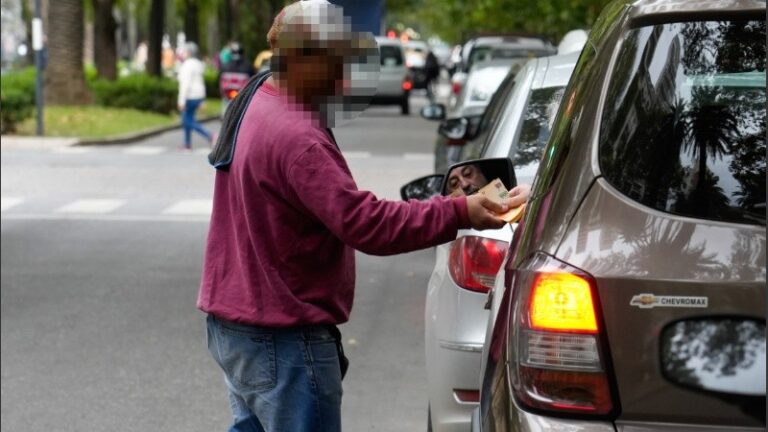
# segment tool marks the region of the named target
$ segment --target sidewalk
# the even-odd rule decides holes
[[[137,142],[153,136],[177,129],[181,129],[181,124],[174,124],[116,136],[105,138],[50,137],[27,136],[9,135],[2,135],[0,138],[0,149],[5,150],[28,149],[51,149],[74,146],[105,145],[127,144]],[[219,115],[197,119],[202,123],[208,122],[220,119]]]

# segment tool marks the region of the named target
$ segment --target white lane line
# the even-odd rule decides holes
[[[210,215],[212,210],[212,200],[208,199],[195,199],[191,200],[184,200],[176,203],[162,211],[162,214],[171,215]]]
[[[0,210],[4,212],[5,211],[11,208],[20,204],[24,201],[22,198],[12,197],[0,197]]]
[[[343,152],[344,157],[347,158],[357,159],[362,158],[369,158],[373,155],[369,152],[359,151],[346,151],[348,152]]]
[[[135,155],[156,155],[167,151],[166,147],[152,146],[134,146],[124,149],[123,152],[124,154]]]
[[[210,216],[185,216],[181,215],[177,216],[145,215],[115,214],[52,214],[24,213],[3,213],[0,219],[5,220],[27,220],[50,221],[99,221],[124,222],[210,222]]]
[[[406,160],[432,160],[434,159],[434,155],[430,153],[404,153],[402,157]]]
[[[106,199],[81,199],[70,203],[55,210],[56,213],[67,213],[90,214],[103,214],[112,212],[123,205],[126,202],[122,200]]]
[[[95,149],[81,146],[77,146],[75,147],[64,147],[51,149],[52,153],[63,154],[79,154],[90,153]]]

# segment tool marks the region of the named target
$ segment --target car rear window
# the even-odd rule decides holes
[[[699,218],[740,223],[765,224],[766,208],[766,78],[766,24],[762,21],[708,21],[667,24],[633,29],[624,40],[613,71],[602,119],[599,149],[600,167],[607,180],[624,194],[641,203],[664,212]]]
[[[380,61],[382,66],[399,66],[403,64],[403,58],[401,49],[395,46],[390,46],[384,45],[379,47],[380,49]]]
[[[523,173],[532,177],[538,164],[542,157],[544,149],[551,133],[551,127],[564,92],[564,87],[551,87],[537,89],[532,92],[525,110],[517,144],[512,147],[509,157],[513,160],[516,172],[533,169],[532,173]]]

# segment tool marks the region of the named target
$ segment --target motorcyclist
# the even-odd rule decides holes
[[[230,101],[234,99],[238,93],[255,73],[251,63],[246,59],[242,46],[236,42],[232,42],[229,46],[230,58],[229,62],[222,64],[219,76],[219,87],[222,100],[222,116],[225,113]]]

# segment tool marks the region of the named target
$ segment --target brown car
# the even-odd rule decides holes
[[[488,432],[515,431],[763,431],[766,426],[766,69],[766,2],[753,0],[623,0],[610,3],[594,25],[565,94],[533,186],[525,217],[515,232],[504,268],[504,282],[489,293],[492,321],[485,345],[480,407],[473,418],[473,429]]]

